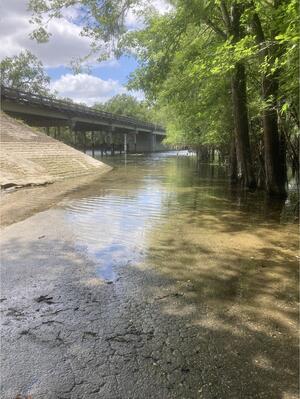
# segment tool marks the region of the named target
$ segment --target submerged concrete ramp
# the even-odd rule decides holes
[[[39,185],[49,183],[66,178],[79,176],[92,173],[102,173],[111,169],[109,166],[88,156],[61,142],[56,140],[1,112],[0,115],[0,186],[3,188],[14,186]]]

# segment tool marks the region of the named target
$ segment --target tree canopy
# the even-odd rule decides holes
[[[94,108],[102,110],[108,112],[115,113],[120,115],[131,116],[144,120],[149,120],[149,111],[144,103],[140,102],[134,97],[130,95],[126,94],[120,94],[113,97],[104,103],[95,103]]]
[[[2,85],[26,91],[31,91],[35,93],[46,94],[49,87],[50,79],[45,72],[42,62],[34,55],[28,51],[22,51],[19,55],[11,57],[5,57],[0,63],[0,77]]]
[[[141,120],[156,123],[162,123],[162,119],[160,114],[156,108],[145,101],[141,101],[137,100],[134,96],[127,94],[123,93],[115,96],[110,99],[104,103],[98,103],[94,104],[94,108],[108,112],[126,116],[131,116]]]
[[[163,110],[166,120],[169,143],[193,145],[200,155],[201,149],[217,150],[222,157],[230,159],[232,180],[240,182],[252,190],[257,186],[264,187],[270,195],[284,196],[286,191],[286,160],[291,164],[295,174],[299,168],[299,78],[299,33],[298,26],[299,4],[297,0],[171,0],[171,11],[161,16],[152,6],[152,2],[133,0],[58,0],[54,2],[43,0],[30,0],[33,18],[37,28],[33,35],[41,40],[48,39],[42,17],[59,17],[66,6],[79,6],[83,33],[93,39],[92,50],[99,53],[100,57],[114,52],[117,56],[123,52],[134,54],[140,65],[131,78],[130,87],[143,90],[147,99]],[[142,13],[144,25],[134,32],[126,29],[126,16],[130,12]]]

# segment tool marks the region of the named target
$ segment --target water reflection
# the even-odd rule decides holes
[[[125,319],[127,324],[139,331],[154,331],[149,341],[137,349],[139,370],[149,373],[150,367],[143,368],[144,354],[155,369],[155,375],[174,375],[174,397],[237,398],[279,398],[293,399],[297,397],[298,341],[298,286],[298,233],[292,212],[288,214],[291,202],[271,202],[261,193],[242,192],[229,185],[224,167],[197,164],[192,157],[156,154],[148,157],[128,157],[125,169],[122,157],[114,159],[116,169],[92,184],[71,193],[63,205],[67,223],[74,233],[79,250],[84,251],[96,263],[98,276],[92,276],[93,287],[99,283],[99,292],[109,291],[115,319]],[[190,394],[197,385],[199,378],[210,385],[202,396]],[[122,350],[133,342],[116,342]],[[103,289],[102,280],[112,284]],[[153,363],[154,354],[160,362]],[[122,364],[122,370],[127,369],[127,364]],[[180,368],[176,374],[176,363]],[[179,353],[174,355],[174,347]]]
[[[251,193],[243,192],[229,185],[225,168],[215,165],[197,164],[195,158],[184,156],[179,157],[173,153],[150,155],[146,157],[128,155],[124,168],[124,160],[122,156],[108,159],[116,169],[100,181],[76,194],[79,198],[74,198],[74,193],[64,203],[66,218],[72,228],[77,239],[78,246],[97,262],[99,277],[109,280],[117,279],[117,268],[130,264],[136,264],[152,257],[153,249],[160,245],[161,235],[165,241],[175,236],[185,244],[172,249],[180,253],[182,268],[191,261],[190,256],[197,246],[204,248],[207,243],[206,237],[214,236],[217,240],[222,233],[232,234],[250,232],[254,235],[262,228],[268,229],[273,233],[280,230],[280,223],[288,223],[289,219],[284,216],[288,206],[283,202],[270,201],[261,193]],[[229,253],[232,249],[232,240],[225,238],[226,245],[221,248]],[[189,234],[194,229],[191,241],[185,240],[183,234]],[[169,257],[168,252],[161,255]]]
[[[235,373],[234,364],[241,359],[240,369],[246,380],[241,384],[266,393],[265,397],[294,398],[297,391],[296,372],[298,365],[297,347],[298,321],[297,299],[298,263],[298,236],[297,225],[292,223],[294,215],[289,212],[291,202],[271,202],[261,193],[246,193],[230,186],[226,177],[226,169],[217,166],[197,165],[192,157],[156,155],[146,157],[128,157],[126,168],[122,165],[122,157],[115,161],[116,169],[102,179],[79,192],[74,192],[64,204],[66,218],[76,237],[77,243],[97,265],[98,279],[113,283],[124,276],[123,284],[114,284],[114,292],[123,292],[119,287],[127,286],[142,290],[144,298],[159,304],[159,312],[166,318],[172,318],[175,326],[172,332],[172,323],[166,328],[173,334],[180,334],[180,327],[175,327],[178,321],[185,323],[185,328],[195,328],[199,333],[198,340],[207,335],[213,338],[206,341],[203,353],[208,349],[209,357],[215,358],[218,351],[223,362],[222,374]],[[158,328],[165,328],[160,315]],[[189,354],[193,352],[193,347],[188,347]],[[135,275],[141,278],[138,284]],[[182,346],[182,341],[176,345]]]

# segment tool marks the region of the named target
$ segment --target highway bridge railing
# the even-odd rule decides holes
[[[1,85],[1,100],[4,100],[16,103],[39,106],[73,115],[81,115],[88,116],[95,119],[100,119],[105,122],[112,125],[120,123],[124,124],[136,129],[147,129],[147,130],[164,132],[166,130],[162,126],[152,123],[140,120],[136,118],[107,112],[90,107],[54,97],[55,96],[50,96],[35,94],[17,89],[4,86]]]

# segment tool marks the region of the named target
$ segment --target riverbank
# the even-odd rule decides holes
[[[268,205],[255,196],[241,196],[226,186],[223,169],[202,166],[200,173],[194,168],[193,159],[155,155],[126,163],[103,177],[68,193],[57,205],[5,228],[2,233],[1,305],[2,316],[1,359],[1,398],[10,399],[19,395],[31,395],[35,399],[80,398],[131,399],[235,398],[296,399],[298,395],[298,333],[297,329],[298,267],[298,230],[296,225],[281,222],[282,207]]]
[[[50,184],[26,187],[11,191],[5,190],[0,191],[0,228],[3,229],[8,226],[23,220],[35,214],[46,210],[54,206],[67,196],[72,195],[76,195],[76,192],[92,184],[100,184],[107,171],[106,170],[101,173],[98,172],[54,182]]]
[[[20,121],[10,117],[4,113],[0,111],[0,187],[4,188],[33,186],[49,184],[59,180],[97,173],[101,174],[112,169],[102,162],[86,155],[79,151],[59,141],[54,139],[39,131],[28,126]]]

